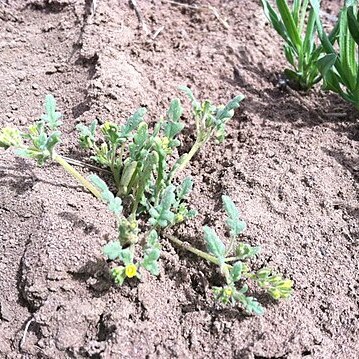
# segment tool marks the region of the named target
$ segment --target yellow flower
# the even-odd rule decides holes
[[[137,272],[137,268],[136,265],[135,265],[131,263],[132,264],[128,264],[125,268],[125,273],[128,278],[132,278],[132,277],[136,276]]]
[[[169,144],[169,140],[168,137],[164,136],[166,137],[164,137],[161,139],[162,145],[164,149],[167,149]]]
[[[170,141],[168,137],[166,136],[162,137],[157,137],[156,140],[157,142],[167,154],[171,154],[172,150],[172,149],[167,146],[170,144]]]
[[[224,289],[224,293],[229,297],[232,296],[233,292],[232,288],[228,287]]]
[[[137,228],[138,226],[136,221],[131,221],[130,224],[130,229],[132,229],[133,230]]]
[[[176,222],[179,223],[184,221],[184,216],[182,214],[178,213],[176,216]]]
[[[287,280],[284,280],[280,287],[284,289],[288,289],[292,288],[293,284],[293,281],[289,279],[285,279]]]
[[[271,291],[271,293],[270,293],[273,298],[277,300],[281,298],[281,292],[277,289],[273,289],[275,290]]]

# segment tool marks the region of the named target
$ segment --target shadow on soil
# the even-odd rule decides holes
[[[52,186],[61,187],[79,190],[84,188],[80,186],[76,186],[70,185],[63,183],[56,183],[42,179],[38,178],[31,168],[24,159],[20,158],[16,158],[15,163],[16,163],[15,167],[0,166],[0,187],[8,187],[17,194],[21,195],[32,189],[37,182],[41,182]],[[18,175],[14,173],[23,173],[23,175]],[[10,174],[10,170],[11,171],[15,172]]]
[[[109,267],[108,263],[103,259],[100,258],[95,261],[89,261],[83,266],[75,272],[68,272],[72,277],[75,280],[88,285],[89,291],[96,297],[100,297],[106,294],[113,285],[113,282],[110,274]]]
[[[240,69],[234,63],[233,70],[234,78],[223,77],[222,80],[244,89],[253,96],[247,97],[244,103],[245,109],[249,112],[264,114],[268,117],[268,114],[277,114],[267,119],[278,122],[288,122],[297,128],[306,127],[311,127],[326,123],[333,123],[338,125],[336,131],[346,134],[350,139],[359,140],[359,126],[358,122],[359,114],[352,105],[346,102],[337,95],[332,93],[325,93],[326,107],[315,89],[307,93],[299,92],[292,89],[289,86],[281,84],[281,74],[271,72],[267,69],[263,68],[259,72],[260,64],[247,64]],[[244,79],[244,77],[257,77],[259,84],[263,79],[267,79],[267,88],[260,90]]]

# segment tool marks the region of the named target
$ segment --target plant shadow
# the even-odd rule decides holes
[[[296,128],[307,127],[313,127],[325,123],[333,123],[337,125],[335,130],[345,134],[352,139],[359,139],[359,126],[357,123],[359,116],[359,112],[350,104],[336,94],[332,93],[323,93],[318,86],[306,93],[294,90],[284,83],[282,74],[271,71],[260,63],[252,62],[235,53],[235,59],[230,61],[233,68],[233,75],[231,78],[222,76],[222,80],[225,81],[235,88],[243,88],[249,95],[243,103],[243,109],[247,112],[260,115],[270,121],[275,122],[287,122]]]
[[[74,227],[80,229],[86,234],[94,233],[97,234],[99,233],[98,227],[97,229],[92,223],[88,223],[75,213],[66,211],[59,213],[59,215],[62,219],[64,219],[73,224]]]
[[[83,189],[83,187],[74,185],[70,185],[63,183],[56,183],[42,179],[38,178],[37,176],[24,159],[20,158],[15,158],[15,167],[0,166],[0,187],[7,187],[9,188],[18,195],[22,195],[31,190],[37,182],[39,182],[62,188],[68,188],[78,190]],[[13,171],[17,173],[23,173],[23,175],[19,175],[9,172]]]
[[[101,297],[107,293],[113,285],[113,282],[110,273],[108,264],[106,260],[101,258],[99,258],[94,261],[90,260],[84,265],[76,271],[68,271],[68,272],[74,280],[78,281],[87,285],[90,292],[96,297]]]

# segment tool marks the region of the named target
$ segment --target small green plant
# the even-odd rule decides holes
[[[284,279],[281,275],[273,274],[271,269],[267,268],[263,268],[255,272],[251,272],[246,261],[256,256],[260,251],[260,247],[253,247],[249,245],[238,241],[238,237],[242,234],[246,227],[245,222],[240,217],[238,210],[229,196],[222,196],[222,200],[227,217],[226,223],[229,236],[228,244],[221,240],[213,228],[207,226],[203,228],[204,234],[204,239],[208,252],[201,251],[188,245],[186,246],[177,239],[172,237],[171,240],[197,255],[218,266],[220,273],[224,280],[224,285],[220,287],[214,287],[213,290],[215,297],[224,304],[233,304],[240,303],[247,313],[263,314],[264,310],[255,298],[246,295],[248,288],[247,280],[251,280],[268,292],[271,297],[277,300],[283,298],[288,298],[292,293],[293,282],[288,279]]]
[[[338,34],[336,37],[336,43],[333,44],[331,40],[324,31],[320,18],[320,0],[311,0],[311,2],[315,16],[319,36],[325,53],[318,61],[318,67],[323,77],[324,83],[324,89],[332,91],[336,93],[359,109],[359,18],[357,10],[356,0],[347,0],[339,15],[337,24]]]
[[[268,0],[260,0],[266,16],[276,31],[285,41],[284,48],[285,57],[291,66],[291,69],[285,69],[284,74],[288,81],[290,86],[296,89],[306,91],[312,88],[316,84],[321,81],[321,76],[317,66],[317,62],[323,51],[322,46],[316,44],[316,24],[315,11],[311,6],[309,0],[294,0],[291,8],[286,0],[276,0],[276,4],[278,9],[279,14],[273,9]],[[335,28],[328,38],[328,42],[332,42],[336,34],[337,29]]]
[[[111,273],[115,283],[121,285],[126,278],[141,278],[144,269],[156,277],[160,271],[158,262],[161,251],[161,239],[165,234],[166,229],[196,216],[196,210],[188,207],[186,200],[192,189],[193,181],[188,177],[178,184],[177,175],[200,149],[212,138],[222,141],[225,135],[225,125],[233,116],[243,98],[241,95],[234,98],[225,106],[215,106],[208,101],[201,103],[197,101],[190,89],[183,87],[182,89],[191,100],[196,127],[196,139],[190,151],[179,156],[175,155],[180,143],[179,136],[184,127],[180,119],[183,111],[179,99],[172,101],[165,117],[160,119],[151,131],[144,119],[145,109],[141,108],[121,126],[115,123],[107,122],[99,129],[96,120],[88,126],[81,124],[77,126],[80,144],[83,149],[90,152],[92,160],[112,174],[115,187],[114,191],[99,177],[93,173],[87,180],[71,165],[72,160],[59,155],[56,151],[56,146],[60,143],[61,135],[58,129],[61,124],[61,114],[57,112],[55,99],[50,94],[45,99],[45,114],[25,132],[10,128],[3,128],[0,134],[0,147],[7,149],[12,146],[19,156],[35,159],[40,166],[49,160],[57,161],[61,166],[99,199],[107,204],[109,210],[116,217],[118,228],[118,237],[103,248],[104,255],[113,262]],[[246,270],[245,264],[239,272],[240,261],[255,254],[257,250],[243,245],[237,246],[235,258],[237,262],[231,268],[227,256],[236,248],[236,238],[243,231],[245,224],[239,220],[238,213],[231,199],[223,198],[228,217],[227,223],[230,228],[231,241],[223,253],[216,251],[218,239],[210,228],[205,228],[205,236],[210,254],[199,251],[190,245],[187,249],[212,262],[218,264],[226,280],[226,287],[214,289],[217,298],[226,303],[226,295],[233,302],[239,301],[247,311],[259,314],[262,310],[252,298],[244,296],[246,286],[237,292],[235,283],[245,277],[253,279],[268,291],[275,299],[284,298],[291,293],[290,285],[287,292],[283,292],[284,286],[289,284],[278,276],[272,276],[267,269],[261,277]],[[169,239],[182,246],[183,242],[170,235]],[[229,289],[234,292],[229,296]]]

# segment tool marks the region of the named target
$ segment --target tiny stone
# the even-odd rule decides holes
[[[327,252],[325,248],[323,247],[319,247],[319,250],[322,256],[327,256]]]
[[[45,339],[43,338],[41,338],[36,344],[37,346],[43,349],[47,347],[47,344]]]
[[[53,74],[57,72],[57,68],[53,65],[49,65],[49,66],[45,68],[45,73],[48,74]]]
[[[65,291],[71,291],[73,288],[74,287],[70,284],[67,283],[61,286],[61,288]]]
[[[0,319],[4,320],[9,322],[12,321],[12,314],[7,305],[4,305],[4,303],[0,303]]]
[[[18,116],[17,118],[19,122],[20,125],[25,125],[27,121],[27,119],[23,116]]]
[[[103,89],[103,85],[101,81],[100,80],[96,80],[94,81],[93,82],[93,87],[100,89],[100,90]]]
[[[19,107],[15,104],[11,104],[11,109],[13,110],[17,110],[18,108]]]
[[[10,96],[15,93],[16,89],[16,88],[15,84],[10,84],[12,85],[9,85],[7,90],[6,93],[7,96]]]
[[[24,79],[25,81],[26,76],[26,73],[24,72],[19,72],[18,77],[18,78],[21,83]]]
[[[37,88],[38,90],[39,86],[37,83],[33,83],[32,85],[32,89],[36,90]]]

